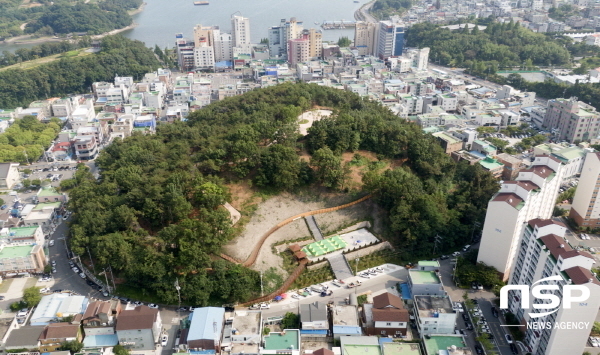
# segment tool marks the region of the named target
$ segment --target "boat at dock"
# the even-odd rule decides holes
[[[199,5],[207,5],[210,3],[207,1],[196,1],[195,0],[194,5],[198,6]]]

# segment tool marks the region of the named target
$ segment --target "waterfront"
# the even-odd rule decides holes
[[[145,0],[146,5],[143,11],[133,16],[136,27],[122,33],[127,37],[145,42],[147,46],[152,47],[156,44],[162,47],[173,47],[176,33],[183,33],[185,37],[191,38],[193,29],[196,24],[209,25],[217,25],[226,32],[230,31],[230,16],[238,11],[242,16],[250,18],[252,42],[257,43],[268,36],[267,27],[278,25],[281,19],[294,17],[303,22],[305,28],[320,28],[315,22],[348,20],[354,21],[354,13],[366,0],[356,3],[351,0],[334,0],[327,2],[319,0],[257,0],[253,1],[235,0],[209,0],[211,5],[203,6],[194,6],[193,0]],[[346,36],[352,39],[354,34],[354,28],[338,30],[323,30],[323,41],[337,41],[339,37]],[[30,47],[35,44],[0,44],[0,52],[6,50],[13,51],[19,48]]]

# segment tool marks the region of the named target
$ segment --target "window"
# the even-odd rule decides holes
[[[386,323],[386,326],[391,326],[391,323]]]
[[[382,330],[381,333],[381,335],[386,335],[386,331],[384,330]]]

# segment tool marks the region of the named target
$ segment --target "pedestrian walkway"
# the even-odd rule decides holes
[[[345,257],[342,253],[334,253],[329,256],[325,256],[328,260],[335,275],[336,279],[343,280],[354,276],[351,269],[348,264]]]
[[[305,219],[310,230],[315,240],[319,241],[324,239],[319,227],[318,226],[315,219],[313,215],[309,216],[306,216]]]

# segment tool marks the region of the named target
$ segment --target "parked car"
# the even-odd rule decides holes
[[[22,309],[17,313],[16,317],[19,318],[26,317],[28,313],[29,310],[27,308],[23,308],[25,309]]]
[[[505,334],[505,338],[508,344],[512,344],[513,342],[511,335],[507,334]]]
[[[471,288],[475,290],[477,289],[477,282],[473,281],[471,285]]]
[[[150,308],[157,309],[160,307],[158,305],[152,303],[148,304],[149,309]]]
[[[161,346],[166,347],[168,342],[168,335],[163,335],[161,339]]]
[[[54,246],[54,240],[50,240],[48,246],[49,244],[49,248],[50,247]]]
[[[79,276],[83,279],[86,279],[86,277],[85,273],[81,272],[80,274],[79,272]]]
[[[497,318],[499,317],[498,310],[497,311],[496,307],[492,307],[491,310],[494,317]]]
[[[271,306],[267,303],[261,303],[260,306],[261,311],[263,309],[269,309],[270,307]]]
[[[138,306],[143,306],[144,304],[144,303],[140,301],[136,301],[132,303],[134,304],[133,305],[137,307]]]
[[[517,347],[514,343],[510,343],[510,345],[509,343],[510,349],[512,353],[512,354],[516,355],[518,354],[518,350]]]
[[[9,206],[5,205],[2,205],[0,208],[0,210],[4,210]]]
[[[39,293],[40,291],[40,295],[41,294],[49,293],[51,291],[50,288],[46,287],[41,289],[40,289]]]
[[[460,255],[462,253],[459,251],[455,251],[457,252],[453,252],[452,255],[454,257],[456,257]]]
[[[463,249],[463,252],[465,252],[469,250],[471,246],[469,245],[465,245]]]
[[[482,284],[478,282],[477,284],[477,288],[478,290],[482,290],[484,289]]]

